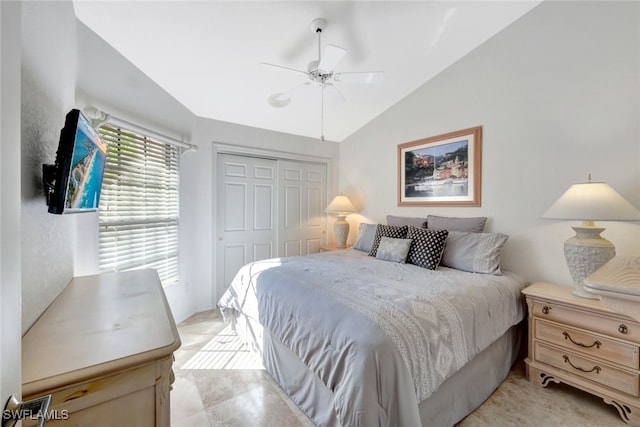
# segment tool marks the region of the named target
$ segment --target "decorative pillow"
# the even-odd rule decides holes
[[[401,238],[406,238],[408,226],[395,226],[378,224],[376,228],[376,232],[375,236],[369,255],[375,257],[382,237]]]
[[[412,240],[410,239],[405,239],[385,237],[381,237],[380,243],[377,250],[376,258],[389,261],[404,263],[408,255]]]
[[[501,251],[509,236],[505,234],[497,233],[478,233],[450,231],[445,246],[441,262],[441,265],[465,271],[488,274],[501,275],[500,265]]]
[[[474,232],[479,233],[483,232],[487,217],[481,217],[461,218],[457,217],[444,217],[432,215],[428,215],[427,220],[427,227],[430,229],[438,229],[451,231],[470,232]]]
[[[376,232],[377,224],[360,223],[358,231],[358,237],[354,246],[354,249],[356,249],[367,252],[370,252],[372,247]]]
[[[427,223],[426,218],[409,217],[386,215],[387,225],[400,226],[407,225],[411,225],[422,228],[426,228]]]
[[[432,270],[436,269],[440,263],[448,233],[448,230],[434,230],[419,228],[413,226],[409,226],[407,238],[413,240],[407,258],[407,262],[422,267]]]

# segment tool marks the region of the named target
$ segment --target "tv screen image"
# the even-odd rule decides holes
[[[75,210],[80,209],[98,209],[99,200],[107,150],[106,144],[102,141],[97,133],[83,115],[80,114],[76,129],[65,200],[65,209]]]
[[[107,151],[107,147],[89,121],[79,110],[73,109],[66,116],[65,125],[61,131],[55,165],[43,165],[43,181],[49,207],[48,212],[56,214],[93,211],[98,209]]]

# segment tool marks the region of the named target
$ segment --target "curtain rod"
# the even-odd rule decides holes
[[[117,117],[91,106],[84,109],[85,112],[90,119],[93,126],[97,129],[103,124],[108,123],[117,126],[121,126],[131,130],[139,132],[152,137],[162,142],[179,147],[182,153],[190,150],[197,151],[198,147],[197,145],[188,143],[136,124],[124,119]]]

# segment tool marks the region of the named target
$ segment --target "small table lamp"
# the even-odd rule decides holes
[[[356,212],[356,211],[352,204],[346,196],[338,195],[331,202],[326,209],[324,213],[332,213],[337,215],[337,219],[334,225],[334,232],[336,240],[336,248],[345,248],[348,234],[349,232],[349,224],[345,219],[347,214]]]
[[[615,256],[615,246],[599,234],[606,229],[595,227],[594,220],[624,221],[629,220],[640,220],[640,212],[607,184],[602,182],[591,182],[591,175],[587,182],[573,185],[543,214],[541,218],[583,220],[581,226],[572,227],[577,234],[564,242],[564,252],[566,261],[575,286],[574,295],[586,298],[598,299],[596,295],[590,293],[584,289],[584,279],[610,260]]]

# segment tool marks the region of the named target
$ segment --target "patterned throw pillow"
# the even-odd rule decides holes
[[[382,237],[376,253],[376,258],[388,261],[403,263],[405,263],[411,244],[411,239],[399,239],[387,237]]]
[[[448,233],[448,230],[439,230],[425,229],[409,226],[407,238],[412,239],[410,250],[406,262],[432,270],[436,270],[441,260]]]
[[[407,234],[408,226],[394,226],[378,224],[376,230],[376,234],[370,251],[369,256],[375,257],[382,237],[401,238],[406,238]]]

